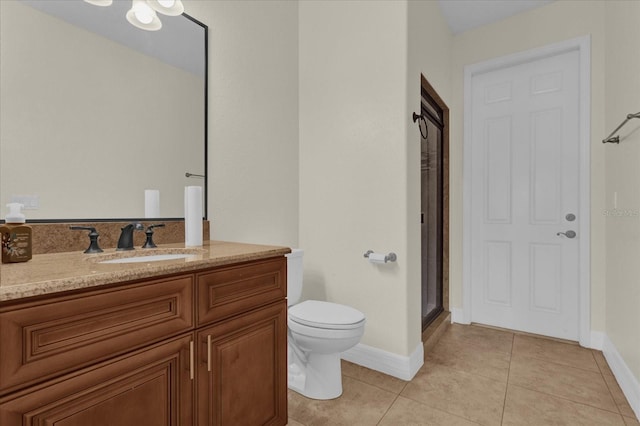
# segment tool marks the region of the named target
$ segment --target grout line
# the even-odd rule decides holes
[[[385,411],[376,424],[376,426],[380,424],[384,418],[388,413],[399,397],[401,395],[397,394],[392,402],[389,406]]]
[[[562,367],[569,368],[586,372],[590,372],[596,374],[602,374],[602,372],[596,362],[596,366],[598,367],[597,371],[593,369],[584,368],[580,366],[565,364],[561,363],[556,360],[533,354],[528,353],[524,354],[521,353],[517,356],[536,360]]]
[[[397,396],[401,393],[409,382],[406,382],[406,383],[400,391],[396,393],[396,392],[372,383],[368,382],[356,377],[346,374],[343,373],[343,376],[348,377],[353,380],[357,381],[366,385],[374,387],[378,389],[389,393],[394,394]],[[367,367],[362,367],[365,368]],[[376,370],[371,370],[374,371]],[[383,374],[385,373],[380,373]],[[394,376],[389,376],[392,377]],[[402,379],[397,379],[400,380]]]
[[[464,415],[458,413],[454,413],[445,409],[432,406],[409,396],[398,395],[398,397],[402,396],[404,398],[420,405],[426,407],[430,410],[438,411],[439,412],[462,419],[469,423],[476,424],[480,426],[482,425],[476,421],[464,416]]]
[[[513,351],[515,344],[515,333],[512,338],[512,345],[510,354],[509,365],[507,376],[507,380],[505,388],[505,394],[503,402],[503,406],[500,424],[502,425],[504,421],[504,416],[506,407],[506,403],[507,395],[509,388],[509,383],[511,366],[513,358]]]
[[[547,392],[542,390],[529,387],[525,385],[520,384],[514,385],[516,384],[512,385],[526,390],[534,392],[554,398],[564,400],[573,403],[581,405],[586,406],[599,410],[622,415],[619,411],[619,409],[612,397],[612,399],[617,411],[613,411],[613,410],[594,405],[583,401],[577,401],[571,397],[556,394]]]
[[[604,379],[604,376],[614,376],[607,361],[604,358],[602,351],[594,350],[596,349],[591,349],[591,352],[594,359],[595,360],[599,370],[603,377]],[[601,367],[600,363],[597,362],[596,357],[596,352],[600,352],[600,353],[603,358],[607,368]]]
[[[549,397],[566,401],[568,402],[586,407],[592,408],[597,410],[619,415],[622,417],[626,417],[618,412],[614,411],[604,408],[592,405],[588,403],[574,400],[568,397],[548,393],[537,389],[533,389],[525,386],[519,385],[511,385],[528,391],[540,394]]]
[[[600,374],[601,378],[605,384],[610,396],[612,399],[616,408],[617,408],[618,412],[621,416],[623,415],[619,405],[615,398],[607,380],[605,379],[603,370],[598,363],[595,358],[595,355],[592,349],[591,353],[594,360],[594,361],[598,367]],[[614,379],[615,381],[615,376]],[[623,421],[624,423],[624,418]]]
[[[611,389],[611,387],[608,382],[604,377],[604,373],[603,375],[601,371],[602,378],[613,401],[617,409],[619,414],[622,416],[624,416],[621,410],[620,406],[616,400]],[[617,381],[614,375],[613,379],[616,383],[617,385]],[[626,397],[625,395],[625,399],[626,401]]]
[[[370,386],[372,386],[384,391],[398,395],[400,395],[411,381],[405,381],[378,371],[370,369],[367,367],[361,366],[357,364],[353,364],[361,368],[390,377],[397,380],[403,381],[404,383],[403,387],[398,392],[390,390],[386,388],[380,386],[374,383],[371,383],[362,379],[346,373],[342,371],[343,376],[345,376]]]

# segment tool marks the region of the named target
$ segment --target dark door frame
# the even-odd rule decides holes
[[[442,238],[442,305],[444,311],[449,311],[449,139],[450,130],[449,125],[449,108],[426,78],[421,73],[421,100],[423,92],[429,96],[442,111],[442,122],[443,126],[442,135]]]

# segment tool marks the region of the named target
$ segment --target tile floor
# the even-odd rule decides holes
[[[549,425],[640,426],[601,353],[562,342],[476,326],[453,325],[446,330],[433,350],[426,354],[425,364],[410,383],[343,361],[343,395],[338,399],[327,401],[311,400],[289,390],[289,426],[383,425],[388,426],[421,425]]]

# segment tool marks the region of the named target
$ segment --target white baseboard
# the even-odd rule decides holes
[[[603,354],[624,394],[637,417],[640,418],[640,383],[629,368],[615,346],[605,333],[603,336]]]
[[[450,313],[451,311],[451,321],[452,323],[465,324],[470,324],[470,320],[469,322],[465,317],[464,310],[461,308],[451,308]]]
[[[591,330],[590,337],[589,348],[602,351],[603,349],[605,335],[603,332],[599,332]]]
[[[347,351],[341,354],[342,359],[395,377],[406,381],[410,381],[418,371],[424,362],[424,352],[422,343],[420,343],[410,356],[404,356],[389,352],[373,347],[362,344],[359,344]]]

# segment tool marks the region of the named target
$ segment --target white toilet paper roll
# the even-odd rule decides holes
[[[369,263],[382,264],[386,263],[385,259],[386,255],[385,254],[375,253],[370,253],[368,257]]]
[[[185,203],[185,247],[198,246],[202,246],[203,242],[202,233],[203,208],[202,193],[202,187],[198,186],[187,186],[185,189],[185,195],[184,199]]]
[[[160,197],[159,190],[151,189],[145,189],[145,218],[160,218]]]

